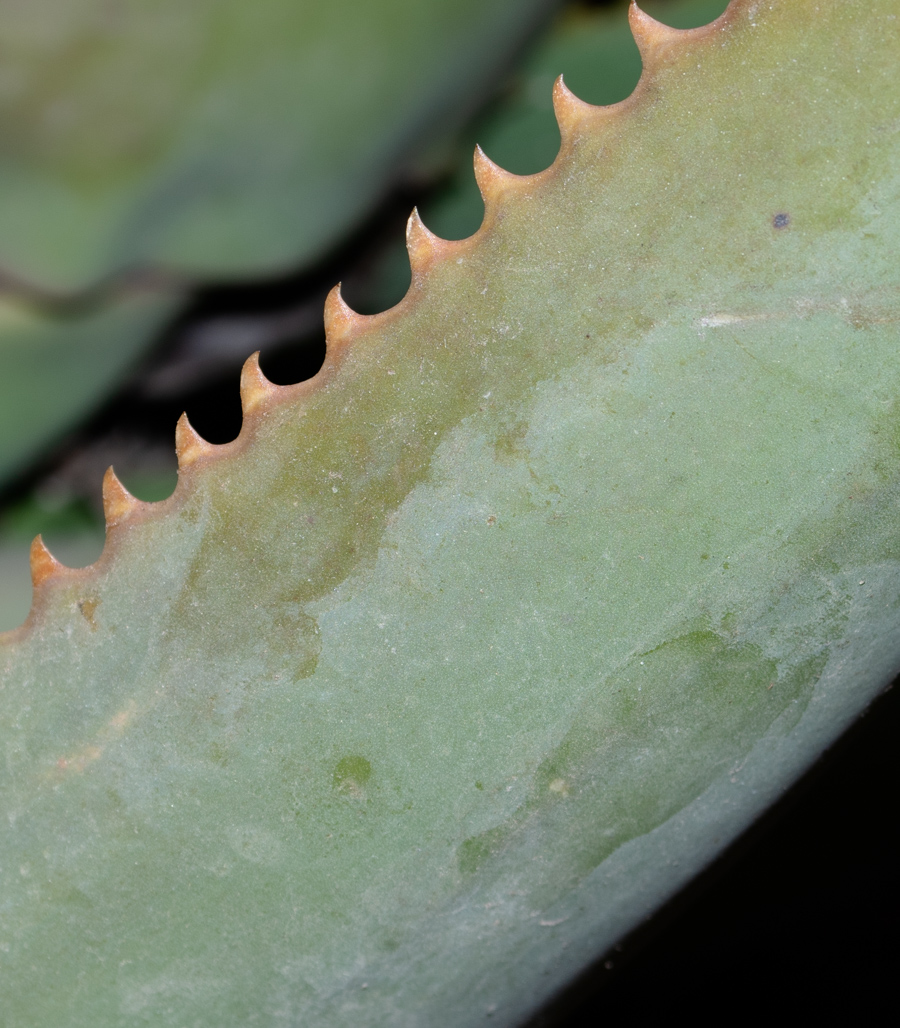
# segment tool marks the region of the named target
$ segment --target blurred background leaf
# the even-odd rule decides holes
[[[551,6],[554,0],[299,0],[193,0],[157,0],[151,5],[133,0],[5,0],[0,48],[0,267],[37,286],[71,293],[130,268],[149,266],[176,269],[193,280],[266,274],[308,263],[350,229],[381,195],[422,157],[425,148],[451,135]]]

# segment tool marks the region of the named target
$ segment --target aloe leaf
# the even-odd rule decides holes
[[[27,617],[33,593],[27,548],[38,532],[66,565],[83,568],[96,560],[103,550],[105,522],[102,515],[86,497],[78,494],[67,479],[72,474],[70,468],[50,475],[6,505],[0,517],[0,632],[20,626]],[[161,497],[171,493],[173,475],[167,475],[160,469],[154,474],[128,475],[129,484],[136,487],[142,496]]]
[[[482,221],[483,200],[471,172],[471,149],[477,143],[495,163],[518,174],[527,174],[548,167],[559,149],[560,136],[551,99],[553,82],[561,73],[572,92],[591,103],[609,105],[627,98],[640,78],[641,65],[639,53],[627,21],[627,2],[592,9],[577,7],[567,9],[516,70],[512,88],[465,132],[461,155],[448,181],[419,205],[420,213],[432,232],[455,240],[474,232]],[[398,239],[381,257],[364,288],[352,287],[352,305],[367,313],[385,309],[405,294],[410,278],[409,263],[403,241]],[[675,28],[689,28],[707,24],[723,13],[728,0],[660,0],[646,10]]]
[[[631,99],[595,109],[555,89],[563,146],[549,171],[519,179],[476,157],[486,219],[473,238],[447,243],[410,219],[411,290],[398,307],[369,319],[352,314],[334,291],[325,310],[329,357],[315,380],[283,388],[267,382],[252,359],[242,375],[243,429],[235,442],[214,448],[179,423],[179,487],[163,504],[141,505],[106,478],[107,548],[91,569],[65,570],[37,540],[32,555],[36,597],[29,622],[2,642],[0,706],[4,749],[0,1000],[9,1025],[460,1025],[517,1023],[707,863],[830,743],[900,668],[900,467],[897,243],[900,238],[900,88],[895,73],[899,28],[892,0],[735,2],[712,27],[680,33],[632,12],[645,72]]]
[[[28,461],[120,382],[141,351],[184,301],[178,292],[129,292],[87,313],[53,314],[8,296],[0,298],[0,483],[24,468]]]
[[[159,0],[151,5],[112,0],[15,0],[4,4],[0,43],[4,69],[0,98],[0,266],[39,286],[72,292],[132,266],[161,265],[203,278],[267,273],[307,262],[347,231],[396,178],[398,163],[473,106],[496,69],[513,54],[549,6],[549,0],[330,0],[263,0],[249,5],[243,0]]]

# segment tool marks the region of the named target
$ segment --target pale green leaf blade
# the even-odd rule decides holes
[[[693,875],[780,793],[897,672],[900,606],[897,249],[900,238],[900,90],[895,73],[900,31],[892,2],[738,4],[712,30],[682,37],[645,28],[646,78],[633,99],[612,112],[564,105],[561,159],[545,176],[514,181],[479,165],[488,210],[475,239],[443,245],[412,224],[413,287],[402,306],[370,320],[357,320],[333,298],[328,309],[329,359],[316,381],[276,393],[247,368],[244,431],[234,444],[212,451],[181,428],[179,489],[166,505],[134,509],[110,487],[110,545],[94,569],[67,574],[37,552],[38,600],[30,626],[4,640],[0,700],[4,749],[0,990],[10,1024],[393,1025],[515,1024]]]

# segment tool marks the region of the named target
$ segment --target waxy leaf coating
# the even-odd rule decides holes
[[[35,543],[36,598],[30,621],[0,648],[4,831],[0,839],[0,1001],[9,1025],[302,1025],[514,1025],[685,882],[766,807],[880,690],[900,666],[900,456],[897,246],[900,241],[900,26],[893,1],[736,0],[712,26],[679,33],[631,11],[645,72],[633,96],[612,108],[592,108],[556,86],[562,150],[549,171],[520,179],[475,156],[486,219],[473,238],[447,243],[410,219],[411,291],[397,308],[366,319],[354,314],[333,291],[325,311],[329,356],[316,379],[273,388],[249,362],[242,383],[245,425],[234,443],[210,447],[182,420],[178,432],[180,483],[170,501],[142,507],[107,479],[108,547],[94,568],[69,572]]]

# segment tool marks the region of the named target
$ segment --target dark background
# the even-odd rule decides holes
[[[900,849],[894,827],[898,811],[897,740],[900,736],[900,690],[895,683],[785,797],[708,869],[650,921],[603,958],[527,1028],[584,1028],[660,1024],[682,1019],[692,1024],[774,1023],[871,1025],[889,1023],[897,1017],[898,998],[897,949]]]

